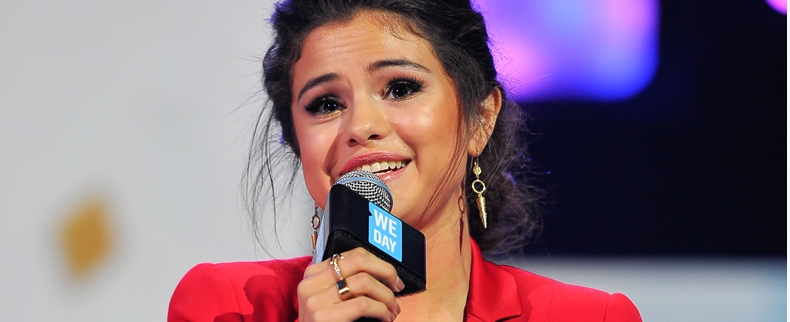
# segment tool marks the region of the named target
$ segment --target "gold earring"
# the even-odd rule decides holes
[[[313,230],[313,232],[311,236],[312,244],[312,254],[315,255],[318,236],[318,230],[320,227],[321,223],[321,219],[318,214],[318,206],[316,205],[314,209],[314,213],[311,219],[310,223]]]
[[[482,171],[476,159],[473,162],[473,168],[472,170],[476,177],[476,179],[472,182],[471,187],[474,192],[478,194],[476,201],[478,207],[481,220],[485,230],[487,227],[487,215],[485,203],[485,198],[483,194],[486,190],[485,183],[480,179],[480,175]]]

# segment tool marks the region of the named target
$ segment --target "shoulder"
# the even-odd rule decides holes
[[[246,316],[268,317],[267,321],[287,320],[295,310],[293,305],[294,291],[310,261],[309,256],[291,259],[254,262],[240,262],[213,264],[207,263],[199,264],[188,271],[178,284],[172,296],[168,312],[168,321],[240,321]]]
[[[489,263],[513,276],[518,289],[519,296],[523,303],[522,308],[529,308],[529,321],[594,321],[617,322],[641,322],[640,314],[633,303],[625,295],[618,293],[611,294],[591,288],[564,283],[514,267]]]

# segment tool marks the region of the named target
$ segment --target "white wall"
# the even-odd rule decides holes
[[[171,292],[182,275],[197,262],[266,259],[265,253],[257,250],[241,205],[238,189],[252,126],[252,116],[263,102],[259,94],[260,58],[271,38],[265,19],[271,11],[271,1],[152,1],[37,0],[4,2],[0,7],[0,216],[0,321],[163,321]],[[64,220],[80,203],[93,195],[107,200],[115,242],[110,258],[85,279],[74,279],[68,272],[59,235]],[[305,253],[303,248],[289,253]]]

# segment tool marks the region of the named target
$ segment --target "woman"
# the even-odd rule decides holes
[[[177,287],[170,304],[168,321],[353,321],[364,316],[381,320],[426,321],[641,321],[638,311],[625,296],[568,285],[511,267],[485,262],[480,251],[501,252],[519,248],[536,228],[535,193],[528,186],[517,184],[507,171],[521,168],[523,151],[515,139],[521,119],[518,106],[508,103],[496,76],[483,18],[466,0],[290,0],[278,4],[272,19],[276,37],[264,60],[264,85],[272,105],[272,117],[282,129],[281,136],[301,165],[308,190],[317,207],[324,209],[329,188],[339,176],[357,168],[371,169],[390,187],[394,201],[393,214],[426,235],[427,290],[419,294],[396,298],[403,285],[392,266],[361,248],[338,254],[330,260],[311,265],[309,257],[272,261],[198,265],[188,272]],[[271,169],[263,166],[258,179],[265,182],[271,178]],[[262,134],[265,141],[273,121],[271,117]],[[264,150],[262,163],[267,166],[271,156]]]

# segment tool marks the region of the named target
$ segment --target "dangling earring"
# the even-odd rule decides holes
[[[476,159],[473,162],[473,168],[472,170],[476,177],[476,179],[472,182],[471,187],[474,192],[478,194],[476,201],[478,207],[481,220],[485,230],[487,227],[487,216],[485,202],[485,198],[483,194],[486,190],[485,183],[480,179],[480,175],[482,171]]]
[[[315,255],[316,249],[316,245],[318,237],[318,230],[320,227],[321,223],[321,219],[318,214],[318,208],[317,204],[314,208],[314,213],[311,219],[310,223],[313,230],[313,232],[311,236],[312,244],[312,254]]]

